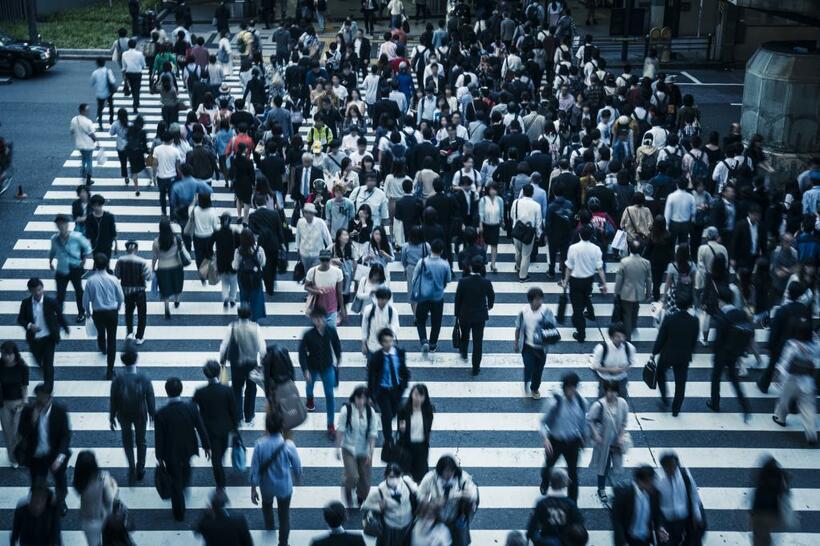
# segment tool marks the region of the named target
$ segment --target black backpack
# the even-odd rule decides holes
[[[243,290],[252,291],[259,289],[261,285],[261,268],[256,253],[258,247],[254,247],[250,255],[240,255],[240,260],[237,272],[239,285]]]
[[[646,154],[642,157],[640,165],[641,169],[640,178],[643,180],[648,180],[654,177],[657,172],[657,160],[659,152],[657,150],[651,154]]]
[[[706,183],[709,178],[709,167],[702,161],[704,152],[701,152],[701,156],[696,158],[691,152],[692,151],[686,153],[693,159],[689,170],[690,178],[693,184],[700,182]]]
[[[672,264],[678,274],[678,278],[674,287],[674,297],[677,298],[682,296],[688,298],[688,301],[693,302],[694,300],[694,271],[691,267],[689,273],[683,274],[680,272],[677,265]]]
[[[583,59],[583,63],[585,64],[593,59],[593,53],[597,52],[598,48],[591,44],[586,44],[584,47]],[[596,67],[597,70],[597,64]]]
[[[748,319],[744,315],[744,319],[737,322],[730,322],[727,328],[724,343],[725,350],[733,357],[740,357],[747,351],[754,336],[755,332],[754,327]]]
[[[345,406],[347,415],[346,419],[345,430],[351,430],[352,406],[350,402],[348,402],[343,405]],[[367,408],[367,433],[370,433],[373,414],[373,409],[368,403]]]

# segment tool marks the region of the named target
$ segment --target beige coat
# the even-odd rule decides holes
[[[711,272],[713,262],[716,255],[722,254],[726,260],[728,266],[728,252],[725,246],[715,241],[710,241],[701,245],[698,250],[697,257],[697,268],[695,282],[695,289],[703,289],[704,285],[705,274]]]
[[[645,206],[631,205],[625,209],[620,222],[620,226],[626,233],[630,242],[635,239],[638,234],[648,237],[653,221],[652,212]]]
[[[622,301],[633,302],[646,301],[650,299],[652,292],[652,285],[651,266],[648,260],[636,254],[631,254],[621,259],[616,276],[615,287],[614,293],[620,297]]]

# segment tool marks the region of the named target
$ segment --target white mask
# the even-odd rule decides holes
[[[396,489],[399,487],[400,483],[400,478],[395,477],[391,477],[386,479],[386,483],[389,489]]]

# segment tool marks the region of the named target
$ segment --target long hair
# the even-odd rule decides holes
[[[667,227],[665,218],[661,215],[657,215],[654,219],[650,232],[650,239],[655,243],[661,243],[667,237],[669,233]]]
[[[72,485],[79,494],[83,493],[92,480],[98,476],[100,470],[93,452],[89,450],[83,450],[78,455],[75,465],[73,480]]]
[[[685,275],[690,273],[691,265],[689,245],[684,243],[677,246],[675,253],[675,264],[679,273]]]
[[[22,366],[26,367],[27,363],[25,361],[21,356],[18,345],[13,341],[4,341],[0,346],[0,353],[13,355],[14,361],[16,366]]]
[[[168,251],[173,245],[175,241],[175,236],[172,229],[171,221],[167,218],[162,218],[159,222],[158,244],[161,251]]]
[[[412,397],[414,392],[418,392],[424,397],[420,408],[423,416],[427,417],[431,417],[435,411],[435,407],[431,402],[428,389],[424,383],[418,383],[413,386],[410,391],[404,404],[406,410],[408,414],[412,414],[413,406]]]

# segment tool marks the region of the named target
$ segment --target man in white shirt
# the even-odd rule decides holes
[[[693,221],[696,213],[696,204],[694,196],[686,190],[688,182],[684,177],[677,180],[677,189],[668,196],[666,201],[664,214],[668,228],[673,238],[674,245],[688,243]]]
[[[541,236],[543,227],[543,220],[541,212],[541,206],[533,199],[534,189],[531,183],[522,188],[523,197],[515,200],[510,211],[511,223],[514,227],[519,222],[527,225],[535,232],[529,242],[513,238],[515,250],[515,268],[518,273],[520,283],[529,281],[529,274],[528,274],[533,246]]]
[[[85,184],[89,186],[93,184],[92,176],[93,172],[93,162],[92,160],[93,152],[97,146],[93,122],[88,116],[89,113],[88,104],[82,102],[79,106],[79,114],[73,118],[70,123],[70,133],[74,140],[74,147],[81,152],[81,178],[85,180]]]
[[[373,226],[387,226],[389,221],[388,208],[388,200],[383,190],[377,187],[377,179],[374,173],[366,174],[365,185],[356,187],[351,193],[349,197],[353,202],[357,212],[364,203],[371,207]]]
[[[146,61],[142,52],[136,49],[137,43],[136,39],[131,38],[128,42],[128,50],[122,53],[121,64],[124,77],[130,88],[133,102],[133,112],[137,113],[140,103],[140,93],[142,72],[146,67]]]
[[[569,290],[569,296],[572,307],[572,322],[577,331],[573,333],[573,338],[582,344],[585,340],[585,334],[586,320],[583,313],[586,307],[594,317],[591,299],[592,286],[595,274],[599,276],[601,293],[606,294],[607,292],[605,276],[603,270],[603,257],[600,247],[590,241],[592,234],[590,226],[585,226],[580,233],[580,241],[570,246],[565,261],[565,269],[566,273],[564,281]]]
[[[652,120],[652,127],[643,135],[642,142],[648,136],[652,136],[652,146],[657,149],[665,147],[668,134],[668,131],[662,127],[657,117]]]
[[[179,174],[179,168],[184,161],[184,157],[180,151],[172,144],[172,137],[170,132],[166,131],[162,138],[162,144],[153,148],[153,156],[156,162],[156,171],[157,183],[160,195],[160,203],[162,215],[165,216],[167,208],[167,199],[170,193],[171,187]]]
[[[386,328],[390,329],[397,337],[399,330],[398,310],[390,303],[392,296],[391,290],[384,285],[375,290],[376,302],[368,305],[363,309],[361,322],[362,328],[362,354],[368,357],[382,348],[378,338],[379,332]]]
[[[681,467],[678,457],[674,452],[665,452],[660,455],[660,467],[656,472],[655,486],[658,490],[660,501],[660,509],[664,523],[664,528],[669,535],[668,544],[683,544],[690,540],[692,544],[699,542],[705,530],[703,523],[703,508],[697,485],[688,469]]]
[[[712,178],[716,183],[716,193],[721,193],[728,180],[736,175],[738,170],[745,164],[751,168],[751,159],[743,154],[743,145],[738,143],[733,145],[731,149],[727,148],[726,158],[717,163],[712,174]]]
[[[343,273],[338,267],[331,265],[332,251],[326,249],[319,251],[319,264],[306,271],[305,290],[314,298],[313,305],[322,307],[326,312],[325,318],[328,328],[336,328],[337,318],[339,314],[343,320],[346,315],[342,291]]]

